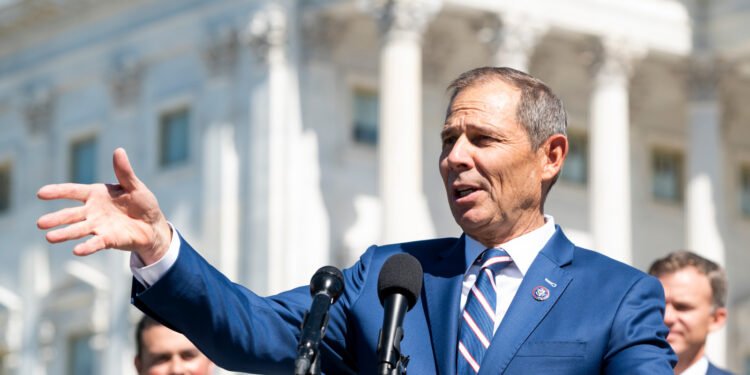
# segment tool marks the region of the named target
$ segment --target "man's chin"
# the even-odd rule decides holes
[[[682,341],[677,338],[668,336],[666,340],[668,344],[672,347],[673,350],[677,353],[681,352],[683,348]]]

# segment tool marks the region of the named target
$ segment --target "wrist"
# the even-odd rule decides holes
[[[156,227],[159,227],[155,230],[156,238],[151,247],[142,251],[136,252],[146,266],[153,264],[162,259],[169,249],[173,234],[172,229],[165,219],[162,219]]]

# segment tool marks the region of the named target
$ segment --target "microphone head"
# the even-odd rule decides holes
[[[320,293],[326,293],[332,298],[331,303],[334,303],[344,291],[344,279],[340,270],[332,266],[324,266],[317,270],[315,274],[312,276],[310,284],[310,292],[313,297]]]
[[[423,272],[421,265],[417,259],[410,254],[401,253],[392,256],[386,260],[381,269],[378,281],[378,295],[382,306],[388,295],[395,293],[403,294],[407,298],[408,304],[408,310],[412,309],[418,300],[422,287]]]

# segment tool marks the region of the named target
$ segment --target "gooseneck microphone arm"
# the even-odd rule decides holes
[[[310,290],[313,299],[310,310],[306,314],[302,322],[301,334],[295,361],[295,375],[320,374],[319,346],[325,333],[329,318],[329,308],[340,296],[344,290],[344,281],[342,273],[336,267],[326,266],[318,270],[311,279]]]
[[[415,306],[421,292],[423,272],[419,261],[411,255],[405,254],[397,254],[388,258],[381,269],[378,281],[378,294],[384,309],[383,327],[380,332],[377,345],[378,375],[400,375],[406,373],[405,367],[408,363],[409,357],[402,354],[400,344],[404,336],[404,331],[402,327],[406,312]]]

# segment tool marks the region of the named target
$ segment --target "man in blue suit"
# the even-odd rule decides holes
[[[346,293],[334,304],[322,351],[324,373],[339,373],[342,365],[363,374],[375,374],[377,335],[384,317],[377,295],[377,281],[382,264],[393,254],[408,253],[418,258],[424,270],[424,285],[419,302],[405,317],[402,351],[411,357],[408,367],[410,374],[671,374],[676,357],[665,340],[667,330],[663,323],[664,295],[657,279],[597,253],[575,246],[543,211],[544,200],[557,177],[567,153],[566,118],[561,101],[539,79],[509,68],[479,68],[463,74],[451,84],[452,95],[442,135],[442,150],[439,165],[452,214],[465,233],[460,237],[370,247],[355,265],[344,270]],[[47,185],[37,193],[41,199],[77,198],[86,204],[42,216],[37,223],[42,229],[71,224],[47,233],[48,241],[59,242],[94,234],[73,249],[76,255],[86,255],[105,248],[132,250],[133,302],[140,309],[186,335],[217,364],[227,369],[264,373],[291,373],[302,318],[311,301],[307,286],[264,298],[228,280],[201,258],[164,218],[152,193],[137,179],[122,148],[114,153],[114,169],[120,185]]]
[[[682,251],[669,254],[665,257],[657,260],[650,266],[649,273],[658,278],[664,287],[666,300],[665,323],[670,330],[667,340],[678,356],[678,362],[674,369],[676,375],[730,375],[732,374],[717,367],[709,361],[705,354],[706,340],[709,333],[719,330],[726,323],[727,311],[725,307],[728,281],[725,272],[718,264],[689,251]]]

